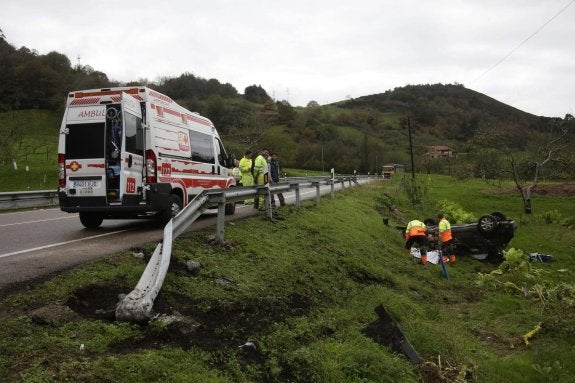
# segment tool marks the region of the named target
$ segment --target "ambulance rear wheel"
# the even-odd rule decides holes
[[[182,211],[183,207],[183,203],[181,199],[178,195],[172,194],[170,203],[169,208],[169,214],[171,218],[175,217],[177,215]]]
[[[79,215],[80,220],[84,227],[92,229],[97,228],[102,224],[103,220],[103,215],[99,213],[89,212],[80,212]]]
[[[225,215],[232,215],[235,213],[235,209],[236,207],[235,203],[229,203],[225,205]]]
[[[169,203],[167,208],[163,211],[158,214],[158,219],[161,224],[165,225],[183,209],[183,203],[181,199],[178,195],[171,194],[169,198]]]

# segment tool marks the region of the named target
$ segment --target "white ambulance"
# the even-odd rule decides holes
[[[89,228],[99,227],[104,219],[155,217],[165,223],[174,216],[196,195],[206,189],[234,187],[236,182],[232,174],[233,160],[227,155],[218,133],[210,120],[180,106],[169,97],[147,87],[118,87],[70,92],[60,131],[58,152],[59,172],[59,203],[62,211],[79,214],[82,224]],[[234,214],[235,204],[227,204],[225,214]]]

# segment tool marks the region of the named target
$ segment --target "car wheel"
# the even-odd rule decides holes
[[[504,221],[507,220],[505,215],[503,213],[499,212],[492,212],[490,215],[495,217],[496,218],[500,221]]]
[[[80,220],[83,225],[87,228],[93,229],[97,228],[102,224],[103,220],[103,215],[99,213],[89,212],[80,212],[79,215]]]
[[[497,218],[491,215],[483,215],[479,220],[477,225],[478,229],[481,233],[489,233],[493,232],[496,228],[498,224],[498,222]]]

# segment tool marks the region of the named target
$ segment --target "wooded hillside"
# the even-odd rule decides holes
[[[312,99],[306,107],[293,107],[287,100],[273,100],[260,85],[248,86],[241,95],[230,83],[222,84],[216,79],[205,79],[188,73],[172,78],[166,77],[155,83],[140,79],[121,84],[108,78],[106,74],[88,66],[72,65],[69,58],[57,51],[42,55],[27,47],[16,48],[0,38],[0,112],[31,109],[49,110],[59,117],[62,113],[68,91],[124,85],[145,85],[166,94],[190,110],[199,112],[212,120],[222,135],[228,151],[239,157],[248,148],[255,150],[265,146],[279,153],[283,166],[323,171],[333,168],[339,173],[364,172],[380,172],[383,164],[392,162],[411,165],[408,126],[411,130],[416,171],[421,171],[478,176],[506,173],[491,163],[487,172],[485,158],[499,161],[501,153],[528,152],[534,146],[543,147],[542,142],[560,128],[571,126],[568,138],[573,139],[573,118],[569,114],[563,119],[533,116],[458,84],[439,84],[411,85],[328,105],[320,105]],[[429,157],[430,146],[445,146],[458,155],[450,159]],[[21,120],[17,129],[9,123],[0,128],[3,137],[29,133]],[[567,153],[562,164],[549,164],[561,168],[562,176],[572,176],[564,165],[572,163],[572,155]],[[26,155],[11,149],[1,151],[4,161],[11,161],[10,157]],[[17,140],[0,143],[4,148]]]

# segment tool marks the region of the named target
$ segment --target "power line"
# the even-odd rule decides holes
[[[537,34],[570,6],[575,2],[575,0],[572,0],[560,10],[553,16],[518,45],[514,48],[506,55],[502,58],[480,75],[471,82],[477,81],[502,63],[532,38]]]

